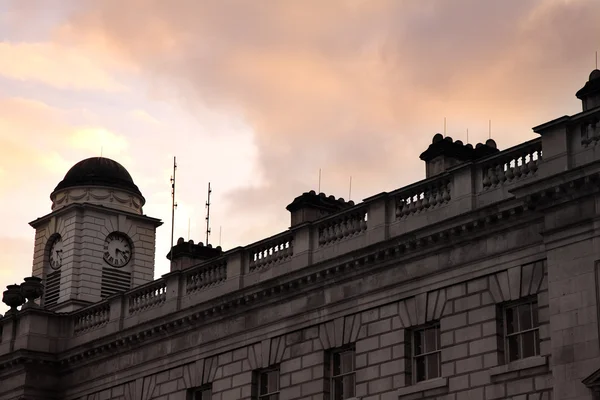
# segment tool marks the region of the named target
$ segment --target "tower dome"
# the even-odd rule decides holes
[[[141,213],[141,208],[144,204],[145,200],[130,174],[119,162],[103,157],[93,157],[81,161],[74,165],[66,174],[63,179],[55,188],[50,197],[53,202],[52,210],[68,204],[87,202],[121,209],[125,208],[136,213]]]

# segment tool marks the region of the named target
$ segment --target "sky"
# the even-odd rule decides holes
[[[475,0],[129,0],[0,0],[0,222],[0,288],[31,275],[34,231],[27,223],[50,212],[50,194],[71,166],[85,158],[102,155],[125,165],[146,199],[144,214],[164,220],[157,233],[156,278],[168,272],[171,208],[170,181],[174,155],[177,159],[177,204],[174,235],[204,242],[207,186],[211,181],[211,243],[227,249],[257,241],[288,229],[290,218],[285,206],[303,192],[318,189],[321,168],[321,191],[348,199],[350,176],[354,202],[424,179],[425,167],[419,157],[446,122],[447,134],[464,142],[484,142],[488,135],[488,120],[492,120],[492,135],[501,150],[536,136],[530,128],[554,118],[582,110],[574,93],[583,86],[595,65],[595,52],[600,50],[600,0],[509,0],[494,2]]]

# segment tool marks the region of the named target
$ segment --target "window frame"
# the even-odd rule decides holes
[[[279,365],[275,365],[267,368],[256,370],[254,372],[254,387],[253,399],[258,400],[262,400],[264,399],[271,400],[271,396],[277,396],[277,399],[279,399],[281,390],[281,386],[280,381],[281,376],[280,369]],[[272,392],[262,393],[261,392],[262,385],[263,381],[263,377],[268,376],[268,374],[273,372],[277,372],[276,382],[277,384],[277,390]],[[267,386],[268,388],[268,381]]]
[[[211,384],[207,384],[201,386],[189,389],[187,399],[190,400],[196,400],[196,395],[208,392],[208,400],[212,399],[212,386]],[[203,397],[201,400],[205,400]]]
[[[415,384],[427,381],[441,377],[441,329],[439,320],[425,325],[410,328],[409,339],[410,337],[410,367],[411,383]],[[424,352],[419,354],[415,354],[415,348],[416,336],[417,334],[431,329],[435,329],[437,334],[435,336],[435,350]],[[429,376],[428,360],[428,356],[433,355],[433,354],[437,355],[437,363],[438,367],[436,376]],[[417,359],[421,358],[425,359],[425,379],[419,380],[418,378]]]
[[[532,296],[512,302],[508,302],[502,305],[502,313],[501,317],[503,346],[502,347],[504,354],[504,360],[506,364],[520,360],[541,355],[540,354],[540,335],[539,330],[540,326],[539,319],[539,308],[537,296]],[[515,312],[517,324],[517,327],[513,333],[508,334],[508,327],[507,310],[511,309],[518,310],[519,306],[530,305],[529,311],[531,326],[529,329],[520,330],[520,322],[518,312]],[[524,357],[522,336],[530,332],[534,332],[534,354]],[[510,337],[515,337],[519,338],[518,342],[519,348],[519,355],[516,359],[511,359],[509,340]],[[537,318],[534,317],[534,313],[538,313]],[[533,324],[537,320],[537,325]]]
[[[356,352],[355,347],[352,345],[332,349],[328,351],[327,369],[327,374],[329,393],[329,400],[343,400],[350,399],[356,396]],[[337,381],[342,380],[347,376],[353,376],[353,392],[351,396],[347,398],[336,398],[335,383]],[[336,366],[335,363],[335,358],[337,354],[352,352],[352,371],[335,375]],[[339,369],[341,370],[341,364]]]

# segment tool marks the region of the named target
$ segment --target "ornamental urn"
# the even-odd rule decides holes
[[[17,307],[21,306],[25,302],[25,298],[22,296],[20,285],[14,284],[12,285],[8,285],[6,290],[3,292],[3,296],[2,300],[4,304],[5,304],[11,308],[7,313],[13,312],[13,313],[17,312]]]
[[[44,287],[42,283],[42,279],[38,277],[26,277],[23,282],[20,286],[21,290],[21,294],[29,301],[23,306],[27,308],[32,307],[40,307],[34,301],[42,296]]]

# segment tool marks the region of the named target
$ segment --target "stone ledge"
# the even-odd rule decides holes
[[[488,370],[491,377],[500,375],[512,372],[523,370],[537,367],[547,365],[547,356],[535,356],[523,359],[511,362],[512,363],[497,366],[493,367]]]
[[[403,396],[424,391],[443,387],[447,387],[448,383],[448,377],[443,377],[441,378],[436,378],[431,380],[423,381],[413,385],[407,386],[403,388],[397,389],[396,394],[399,396]]]

